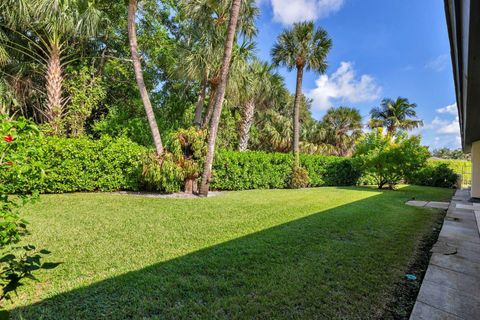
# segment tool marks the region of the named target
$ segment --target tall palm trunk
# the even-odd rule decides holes
[[[215,103],[209,132],[207,152],[202,178],[200,192],[201,196],[207,196],[208,194],[215,149],[215,145],[220,118],[227,84],[230,64],[234,42],[236,34],[236,29],[242,0],[233,0],[231,5],[230,14],[230,18],[227,31],[227,36],[225,40],[224,51],[221,73],[221,76],[218,89],[215,95]]]
[[[299,167],[300,163],[300,152],[299,148],[300,132],[300,110],[302,95],[303,68],[304,66],[297,66],[297,76],[295,98],[294,106],[293,129],[293,143],[294,165],[295,167]]]
[[[137,0],[129,0],[128,13],[128,32],[130,47],[134,68],[135,75],[137,83],[146,113],[158,157],[163,154],[163,147],[161,138],[155,117],[145,84],[144,82],[142,69],[138,53],[138,49],[136,33],[135,16],[137,8]]]
[[[395,134],[396,130],[396,126],[394,125],[390,125],[387,127],[387,131],[389,135],[393,137]]]
[[[54,135],[59,135],[61,132],[61,119],[63,115],[62,94],[62,85],[63,81],[62,68],[60,58],[60,49],[57,45],[53,44],[50,49],[49,55],[50,54],[47,67],[46,81],[47,85],[47,109],[45,115],[49,124],[50,124]]]
[[[203,79],[201,85],[196,105],[195,112],[194,125],[199,129],[202,125],[202,116],[204,103],[205,101],[206,93],[208,78],[208,71],[206,71]]]
[[[254,116],[255,108],[255,103],[253,99],[246,102],[242,109],[242,118],[240,123],[239,132],[239,151],[243,152],[248,149],[248,144],[250,136],[250,129],[252,125]]]
[[[210,124],[214,109],[215,103],[216,95],[218,84],[218,83],[212,81],[210,85],[210,93],[209,102],[206,115],[204,121],[203,120],[203,125],[206,129]]]

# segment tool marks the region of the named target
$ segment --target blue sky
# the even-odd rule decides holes
[[[261,15],[257,23],[259,31],[258,40],[258,55],[265,60],[270,60],[270,50],[280,32],[297,21],[314,20],[317,25],[326,29],[333,41],[333,46],[328,58],[329,67],[325,75],[319,75],[311,72],[306,74],[303,85],[305,94],[314,100],[312,112],[315,118],[320,118],[328,107],[344,105],[358,108],[367,122],[369,110],[374,106],[378,106],[383,97],[395,98],[399,96],[405,97],[418,105],[417,112],[425,124],[423,128],[414,132],[422,134],[424,144],[434,148],[445,147],[460,148],[458,124],[455,103],[454,87],[449,52],[449,45],[443,4],[442,0],[257,0],[261,10]],[[286,80],[288,88],[293,92],[295,84],[295,73],[280,69]]]

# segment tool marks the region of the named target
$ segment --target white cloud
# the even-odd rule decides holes
[[[313,107],[319,110],[325,110],[332,106],[332,100],[337,99],[354,103],[377,100],[381,92],[381,87],[377,85],[375,79],[369,75],[361,75],[360,77],[356,77],[356,73],[351,62],[341,62],[340,66],[332,75],[321,75],[316,81],[316,88],[306,92],[306,95],[313,100]]]
[[[447,114],[456,115],[458,114],[457,105],[455,102],[454,104],[452,104],[442,108],[436,109],[437,112],[443,114]]]
[[[429,61],[425,66],[425,68],[438,72],[440,72],[444,70],[448,65],[449,61],[449,55],[447,54],[443,54]]]
[[[296,22],[311,20],[315,20],[325,18],[331,14],[339,11],[345,0],[271,0],[271,4],[273,9],[274,20],[285,25],[290,25]]]
[[[432,122],[431,124],[431,128],[433,128],[437,134],[455,135],[459,135],[460,133],[459,121],[458,117],[451,121],[441,119],[437,117],[435,117]]]
[[[431,141],[430,146],[435,149],[443,147],[447,147],[453,149],[461,148],[461,142],[459,122],[456,105],[455,103],[444,107],[436,109],[436,113],[442,114],[442,118],[437,115],[432,121],[425,124],[423,128],[419,129],[419,133],[425,133],[426,141]]]

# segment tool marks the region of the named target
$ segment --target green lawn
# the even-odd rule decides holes
[[[59,268],[40,272],[41,283],[30,282],[19,291],[11,316],[15,319],[202,319],[226,318],[257,319],[371,318],[380,316],[386,303],[392,299],[395,286],[405,274],[421,238],[431,233],[433,225],[441,213],[437,210],[405,206],[404,202],[409,199],[447,200],[452,194],[451,190],[408,186],[396,191],[380,191],[368,188],[322,188],[298,190],[265,190],[233,192],[206,199],[158,199],[112,194],[71,194],[42,196],[40,202],[27,208],[32,234],[27,241],[52,251],[48,261],[64,262]]]

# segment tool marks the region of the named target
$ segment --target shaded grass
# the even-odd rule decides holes
[[[260,190],[228,193],[209,199],[157,199],[111,194],[71,194],[42,196],[41,202],[28,208],[32,234],[27,241],[53,251],[49,260],[64,262],[56,270],[40,273],[41,283],[30,283],[22,289],[16,305],[10,306],[13,318],[40,319],[141,319],[242,318],[369,318],[382,316],[386,303],[392,300],[395,284],[402,278],[410,263],[419,239],[430,233],[441,211],[404,206],[404,202],[411,198],[430,200],[446,200],[452,195],[452,190],[408,186],[396,191],[382,191],[366,188],[324,188],[297,190]]]

